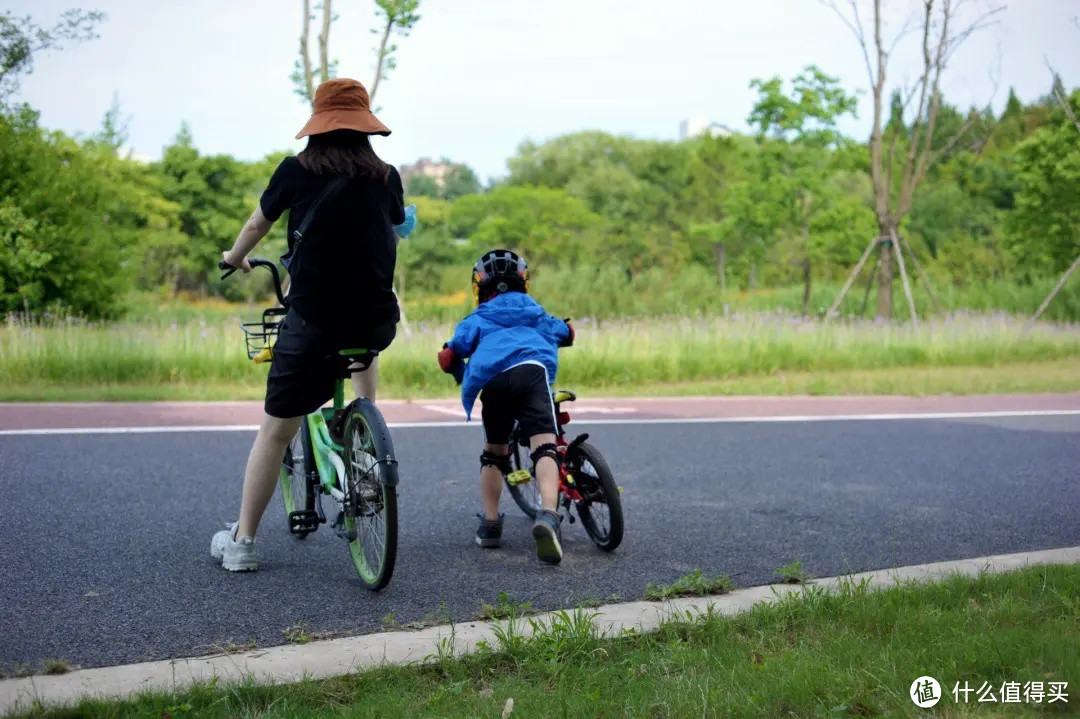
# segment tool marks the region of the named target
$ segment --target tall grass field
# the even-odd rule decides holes
[[[680,385],[710,391],[710,383],[781,377],[789,374],[813,376],[891,371],[951,373],[960,377],[980,369],[1019,365],[1038,375],[1042,366],[1072,377],[1052,386],[1057,389],[1080,389],[1080,325],[1046,323],[1024,333],[1023,320],[1005,315],[951,315],[914,325],[846,319],[822,323],[778,311],[769,313],[732,313],[725,317],[662,317],[612,320],[578,319],[577,345],[561,352],[559,384],[595,392],[630,394],[677,390]],[[266,365],[256,367],[247,359],[238,322],[259,315],[253,306],[250,316],[196,318],[170,324],[136,320],[99,326],[75,320],[29,323],[10,318],[0,328],[0,399],[135,399],[178,398],[219,399],[258,398],[265,381]],[[437,367],[435,354],[452,332],[453,324],[413,322],[384,354],[379,371],[382,397],[418,397],[454,394],[455,386]],[[803,391],[797,388],[763,393]]]

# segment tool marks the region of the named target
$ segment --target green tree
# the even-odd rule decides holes
[[[405,189],[406,195],[417,196],[422,196],[432,198],[437,198],[441,195],[437,182],[432,176],[420,173],[410,175],[406,183]]]
[[[549,265],[555,266],[571,262],[594,261],[596,248],[604,241],[604,219],[590,211],[582,202],[557,189],[530,187],[500,187],[486,193],[460,197],[451,207],[448,225],[452,237],[468,238],[471,253],[498,247],[506,247],[521,252],[538,266]]]
[[[440,195],[444,199],[451,201],[461,196],[479,193],[482,189],[481,184],[474,171],[465,164],[453,164],[444,179]]]
[[[842,116],[855,113],[856,100],[839,86],[838,80],[811,64],[793,80],[791,94],[785,94],[782,79],[754,80],[749,84],[759,92],[747,123],[758,128],[759,146],[756,159],[759,170],[753,180],[739,190],[741,196],[734,206],[745,211],[753,209],[741,229],[767,244],[795,245],[804,286],[803,313],[809,312],[814,260],[827,248],[810,238],[815,226],[823,236],[834,237],[842,234],[839,229],[824,226],[826,218],[843,219],[850,212],[840,212],[833,207],[843,197],[826,189],[828,177],[838,169],[834,148],[845,142],[835,125]]]
[[[179,228],[185,237],[184,244],[158,248],[163,254],[158,261],[158,266],[169,269],[172,276],[157,278],[172,285],[174,289],[203,291],[220,288],[215,272],[217,259],[222,249],[228,247],[253,207],[254,180],[241,163],[227,155],[201,156],[194,146],[190,128],[184,123],[170,147],[165,148],[162,160],[156,167],[163,177],[162,190],[163,198],[178,205]]]
[[[1016,206],[1007,223],[1009,246],[1017,262],[1029,274],[1061,273],[1080,253],[1080,146],[1078,128],[1064,110],[1058,108],[1051,116],[1051,123],[1039,129],[1017,147],[1014,160],[1017,172]],[[1074,116],[1080,116],[1080,90],[1074,90],[1067,100]]]

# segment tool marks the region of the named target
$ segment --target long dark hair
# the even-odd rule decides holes
[[[351,178],[362,177],[384,182],[389,178],[390,166],[378,157],[372,147],[367,134],[352,130],[344,129],[309,136],[307,146],[297,156],[299,163],[306,169],[317,174],[343,175]]]

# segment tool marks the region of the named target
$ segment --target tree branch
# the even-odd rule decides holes
[[[396,18],[395,14],[391,12],[387,12],[387,21],[383,31],[377,55],[377,62],[375,76],[371,86],[369,97],[372,103],[383,75],[383,68],[387,53],[387,44],[395,23]]]
[[[857,4],[856,0],[848,0],[851,7],[855,19],[854,23],[846,17],[836,5],[834,0],[819,0],[824,4],[835,12],[842,21],[851,31],[856,38],[860,46],[868,75],[869,82],[873,85],[874,81],[874,74],[871,65],[867,43],[861,20],[859,16]]]

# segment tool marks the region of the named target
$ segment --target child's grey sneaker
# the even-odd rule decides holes
[[[255,555],[255,540],[250,537],[243,537],[236,541],[237,522],[226,524],[226,529],[218,531],[213,535],[211,545],[211,557],[222,560],[222,567],[227,570],[235,572],[255,571],[257,567]]]
[[[562,558],[562,551],[560,541],[560,533],[561,517],[557,512],[542,508],[538,513],[534,522],[532,532],[536,545],[537,555],[540,560],[549,564],[558,564]]]
[[[476,532],[475,541],[477,545],[486,548],[496,548],[500,546],[504,514],[500,514],[497,520],[487,520],[483,513],[478,513],[477,516],[480,520],[480,524]]]

